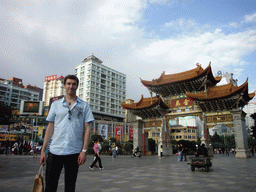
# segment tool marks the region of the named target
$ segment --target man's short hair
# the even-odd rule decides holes
[[[66,77],[65,75],[64,82],[64,86],[66,83],[67,79],[72,79],[77,81],[77,87],[79,84],[79,78],[78,80],[77,76],[73,75],[67,75]]]

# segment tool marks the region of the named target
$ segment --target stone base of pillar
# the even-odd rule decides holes
[[[213,149],[212,145],[209,145],[208,151],[208,155],[211,157],[213,157],[214,156]]]
[[[163,155],[166,156],[171,156],[172,154],[172,146],[170,145],[166,145],[168,146],[163,145]],[[161,144],[159,145],[158,146],[158,155],[160,158],[160,148]]]
[[[249,151],[241,149],[240,150],[236,150],[236,156],[234,157],[239,158],[250,158],[251,157],[249,153]]]

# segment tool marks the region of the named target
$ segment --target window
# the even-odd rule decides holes
[[[102,78],[106,79],[106,75],[105,74],[101,74],[101,78]]]

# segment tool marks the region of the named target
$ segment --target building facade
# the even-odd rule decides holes
[[[45,77],[44,87],[44,91],[43,96],[44,106],[49,106],[51,98],[65,95],[65,90],[63,85],[64,77],[62,75],[59,77],[56,76],[58,75],[53,75]]]
[[[33,86],[28,84],[24,86],[22,80],[23,79],[16,78],[14,77],[7,80],[5,79],[0,79],[0,102],[1,102],[6,105],[11,107],[13,109],[20,109],[20,106],[21,100],[28,100],[35,101],[39,101],[40,97],[40,93],[42,93],[42,89],[38,88],[40,87]]]
[[[251,127],[254,126],[254,120],[249,116],[252,114],[256,113],[256,103],[254,98],[253,101],[249,103],[244,107],[244,111],[247,113],[245,119],[246,117],[246,120],[245,125],[249,135],[250,133],[251,135]]]
[[[136,116],[133,114],[128,110],[126,110],[125,113],[125,122],[127,123],[131,123],[135,121],[136,120]],[[134,100],[130,99],[127,99],[126,102],[128,104],[130,104],[134,103]]]
[[[125,110],[120,106],[120,101],[125,101],[126,97],[126,75],[102,64],[103,62],[92,54],[92,55],[84,59],[81,64],[78,64],[75,69],[75,75],[80,79],[79,86],[77,92],[78,97],[89,103],[92,111],[96,120],[117,121],[123,121],[125,117]]]

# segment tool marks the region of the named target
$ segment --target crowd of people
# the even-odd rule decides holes
[[[40,152],[41,148],[41,146],[39,146],[38,142],[30,141],[32,142],[24,142],[20,141],[12,143],[7,141],[8,142],[2,143],[0,145],[0,150],[3,155],[33,155],[33,159],[34,157],[35,159]]]

